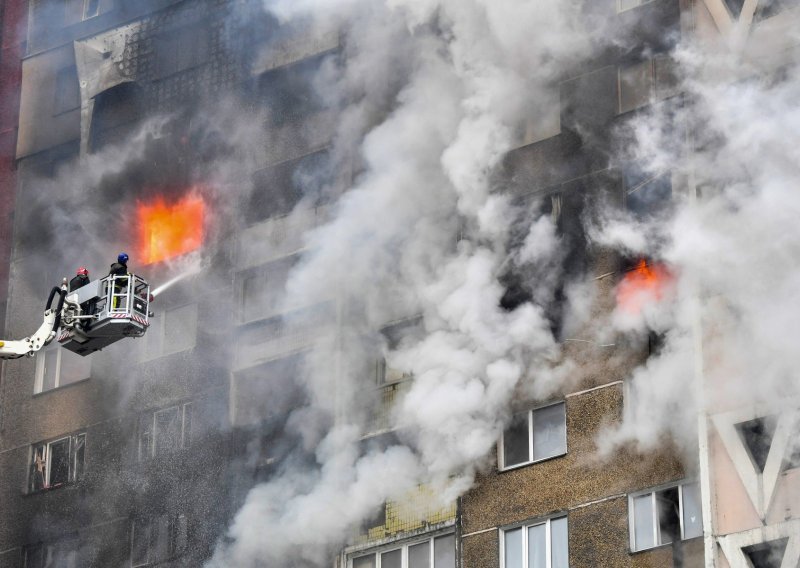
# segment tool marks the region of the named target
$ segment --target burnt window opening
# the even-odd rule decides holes
[[[800,6],[800,0],[760,0],[754,18],[756,20],[763,20],[775,16],[784,11]]]
[[[86,434],[82,433],[65,437],[49,442],[37,444],[32,447],[30,464],[29,491],[32,492],[59,487],[79,481],[83,478],[85,469],[85,454]]]
[[[119,143],[136,131],[144,116],[141,87],[134,83],[122,83],[96,96],[92,119],[90,138],[92,151],[97,152],[108,144]]]
[[[784,538],[753,545],[743,548],[742,551],[754,568],[780,568],[781,566],[789,538]]]
[[[323,100],[315,90],[314,78],[320,66],[327,55],[313,57],[298,63],[266,72],[259,77],[257,83],[258,94],[260,102],[265,105],[269,113],[270,126],[277,127],[297,122],[308,116],[321,111],[324,107]]]
[[[288,215],[304,197],[310,204],[319,205],[326,187],[330,186],[333,174],[329,151],[321,150],[316,152],[257,171],[253,175],[253,190],[248,200],[245,217],[249,225],[272,217]]]
[[[79,109],[81,105],[80,92],[77,70],[77,66],[73,65],[59,70],[56,75],[53,110],[54,116],[59,115],[74,110]]]
[[[648,354],[651,356],[655,356],[660,354],[666,342],[666,337],[664,333],[654,332],[656,331],[650,331],[648,334]]]
[[[422,316],[418,316],[400,321],[386,326],[380,330],[387,351],[393,351],[401,348],[405,345],[421,340],[424,335]],[[376,365],[376,384],[383,385],[411,378],[410,372],[394,368],[387,364],[386,356],[378,358]]]
[[[763,472],[770,450],[777,425],[777,421],[775,416],[767,416],[758,418],[734,425],[742,441],[750,456],[754,466],[759,472]]]
[[[201,22],[166,32],[158,36],[155,41],[155,79],[161,79],[203,65],[209,60],[211,51],[211,29],[205,22]]]

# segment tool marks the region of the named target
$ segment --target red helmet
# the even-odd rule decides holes
[[[87,268],[83,267],[79,267],[77,271],[77,275],[79,275],[88,276],[88,272]]]

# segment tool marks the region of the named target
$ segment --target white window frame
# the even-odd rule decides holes
[[[373,556],[375,559],[375,568],[381,568],[381,555],[387,553],[397,550],[401,550],[401,568],[408,568],[408,548],[427,542],[429,543],[429,567],[435,568],[435,541],[440,538],[454,536],[454,532],[446,532],[448,533],[437,534],[420,539],[411,540],[398,545],[397,543],[368,552],[364,551],[351,553],[348,557],[346,564],[347,568],[353,568],[353,561],[367,556]]]
[[[89,376],[69,383],[66,385],[61,385],[61,371],[63,355],[63,347],[54,339],[52,343],[37,353],[35,367],[34,394],[40,394],[46,392],[50,392],[60,388],[82,382],[91,378],[91,362],[89,365]],[[43,390],[43,386],[45,371],[46,352],[55,350],[56,355],[55,386],[51,389]]]
[[[528,459],[529,460],[505,467],[505,431],[501,433],[498,445],[498,471],[508,471],[533,464],[542,462],[566,455],[568,452],[568,446],[566,402],[567,401],[563,400],[534,407],[527,411],[528,431]],[[558,405],[564,405],[564,452],[556,455],[533,460],[533,453],[534,449],[533,444],[534,438],[533,417],[533,413],[537,411],[552,407]]]
[[[82,14],[82,20],[87,20],[99,16],[101,12],[100,11],[102,0],[97,0],[97,9],[96,13],[92,14],[87,14],[87,11],[92,1],[93,0],[84,0]]]
[[[678,487],[679,505],[678,513],[680,528],[680,541],[686,540],[684,522],[684,498],[683,494],[685,486],[695,485],[699,485],[699,481],[682,481],[680,482],[672,483],[647,490],[629,494],[628,499],[629,543],[630,551],[634,553],[652,549],[672,543],[661,543],[661,534],[656,496],[658,492]],[[635,535],[634,499],[650,494],[651,500],[654,545],[650,547],[640,549],[636,548]],[[689,537],[692,538],[701,538],[699,537]]]
[[[567,519],[567,533],[569,536],[569,522],[567,514],[558,514],[541,520],[508,526],[500,529],[500,568],[504,568],[506,551],[505,540],[505,533],[513,530],[522,529],[522,568],[527,568],[529,560],[528,555],[529,550],[528,539],[528,529],[537,526],[546,525],[546,568],[552,568],[552,544],[551,521],[561,519]],[[569,553],[569,545],[566,553]]]
[[[151,459],[156,457],[156,436],[157,416],[161,413],[178,409],[181,426],[180,439],[178,447],[175,452],[187,449],[191,446],[191,435],[194,424],[192,415],[193,409],[193,403],[192,401],[181,404],[167,407],[152,411],[149,425],[149,436],[146,442],[142,439],[145,432],[140,430],[138,438],[138,460],[143,461]],[[189,417],[190,427],[187,433],[187,416]]]
[[[31,452],[29,458],[29,475],[35,475],[32,468],[35,464],[37,448],[44,447],[44,451],[41,458],[45,465],[44,472],[43,487],[39,489],[34,489],[32,479],[28,479],[28,492],[30,493],[52,489],[51,480],[51,469],[52,465],[51,454],[52,452],[51,447],[67,440],[68,466],[67,480],[63,485],[74,483],[80,481],[77,477],[77,442],[78,438],[83,437],[83,463],[85,472],[86,454],[86,432],[77,432],[79,433],[59,437],[59,438],[45,442],[36,443],[31,445]]]

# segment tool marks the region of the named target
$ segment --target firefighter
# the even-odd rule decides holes
[[[127,263],[129,258],[126,253],[122,252],[118,256],[117,262],[116,262],[111,265],[109,275],[119,276],[123,276],[128,274],[128,270]]]
[[[76,272],[76,276],[71,279],[69,283],[69,289],[71,293],[78,289],[84,286],[90,282],[88,270],[84,267],[80,267]]]
[[[114,296],[112,306],[114,309],[127,307],[127,299],[123,298],[122,304],[120,305],[120,298],[118,295],[124,293],[128,284],[128,278],[116,278],[114,282]],[[110,266],[109,276],[126,276],[128,273],[127,263],[129,258],[125,252],[121,252],[118,256],[117,261]]]

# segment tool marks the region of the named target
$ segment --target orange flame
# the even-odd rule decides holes
[[[671,272],[662,264],[649,264],[643,259],[638,262],[636,267],[624,276],[617,289],[617,305],[626,312],[639,314],[646,304],[662,301],[672,284],[674,278]]]
[[[149,203],[137,203],[138,249],[142,264],[152,264],[182,255],[197,249],[202,245],[204,233],[205,204],[200,194],[192,193],[169,205],[161,195]]]

